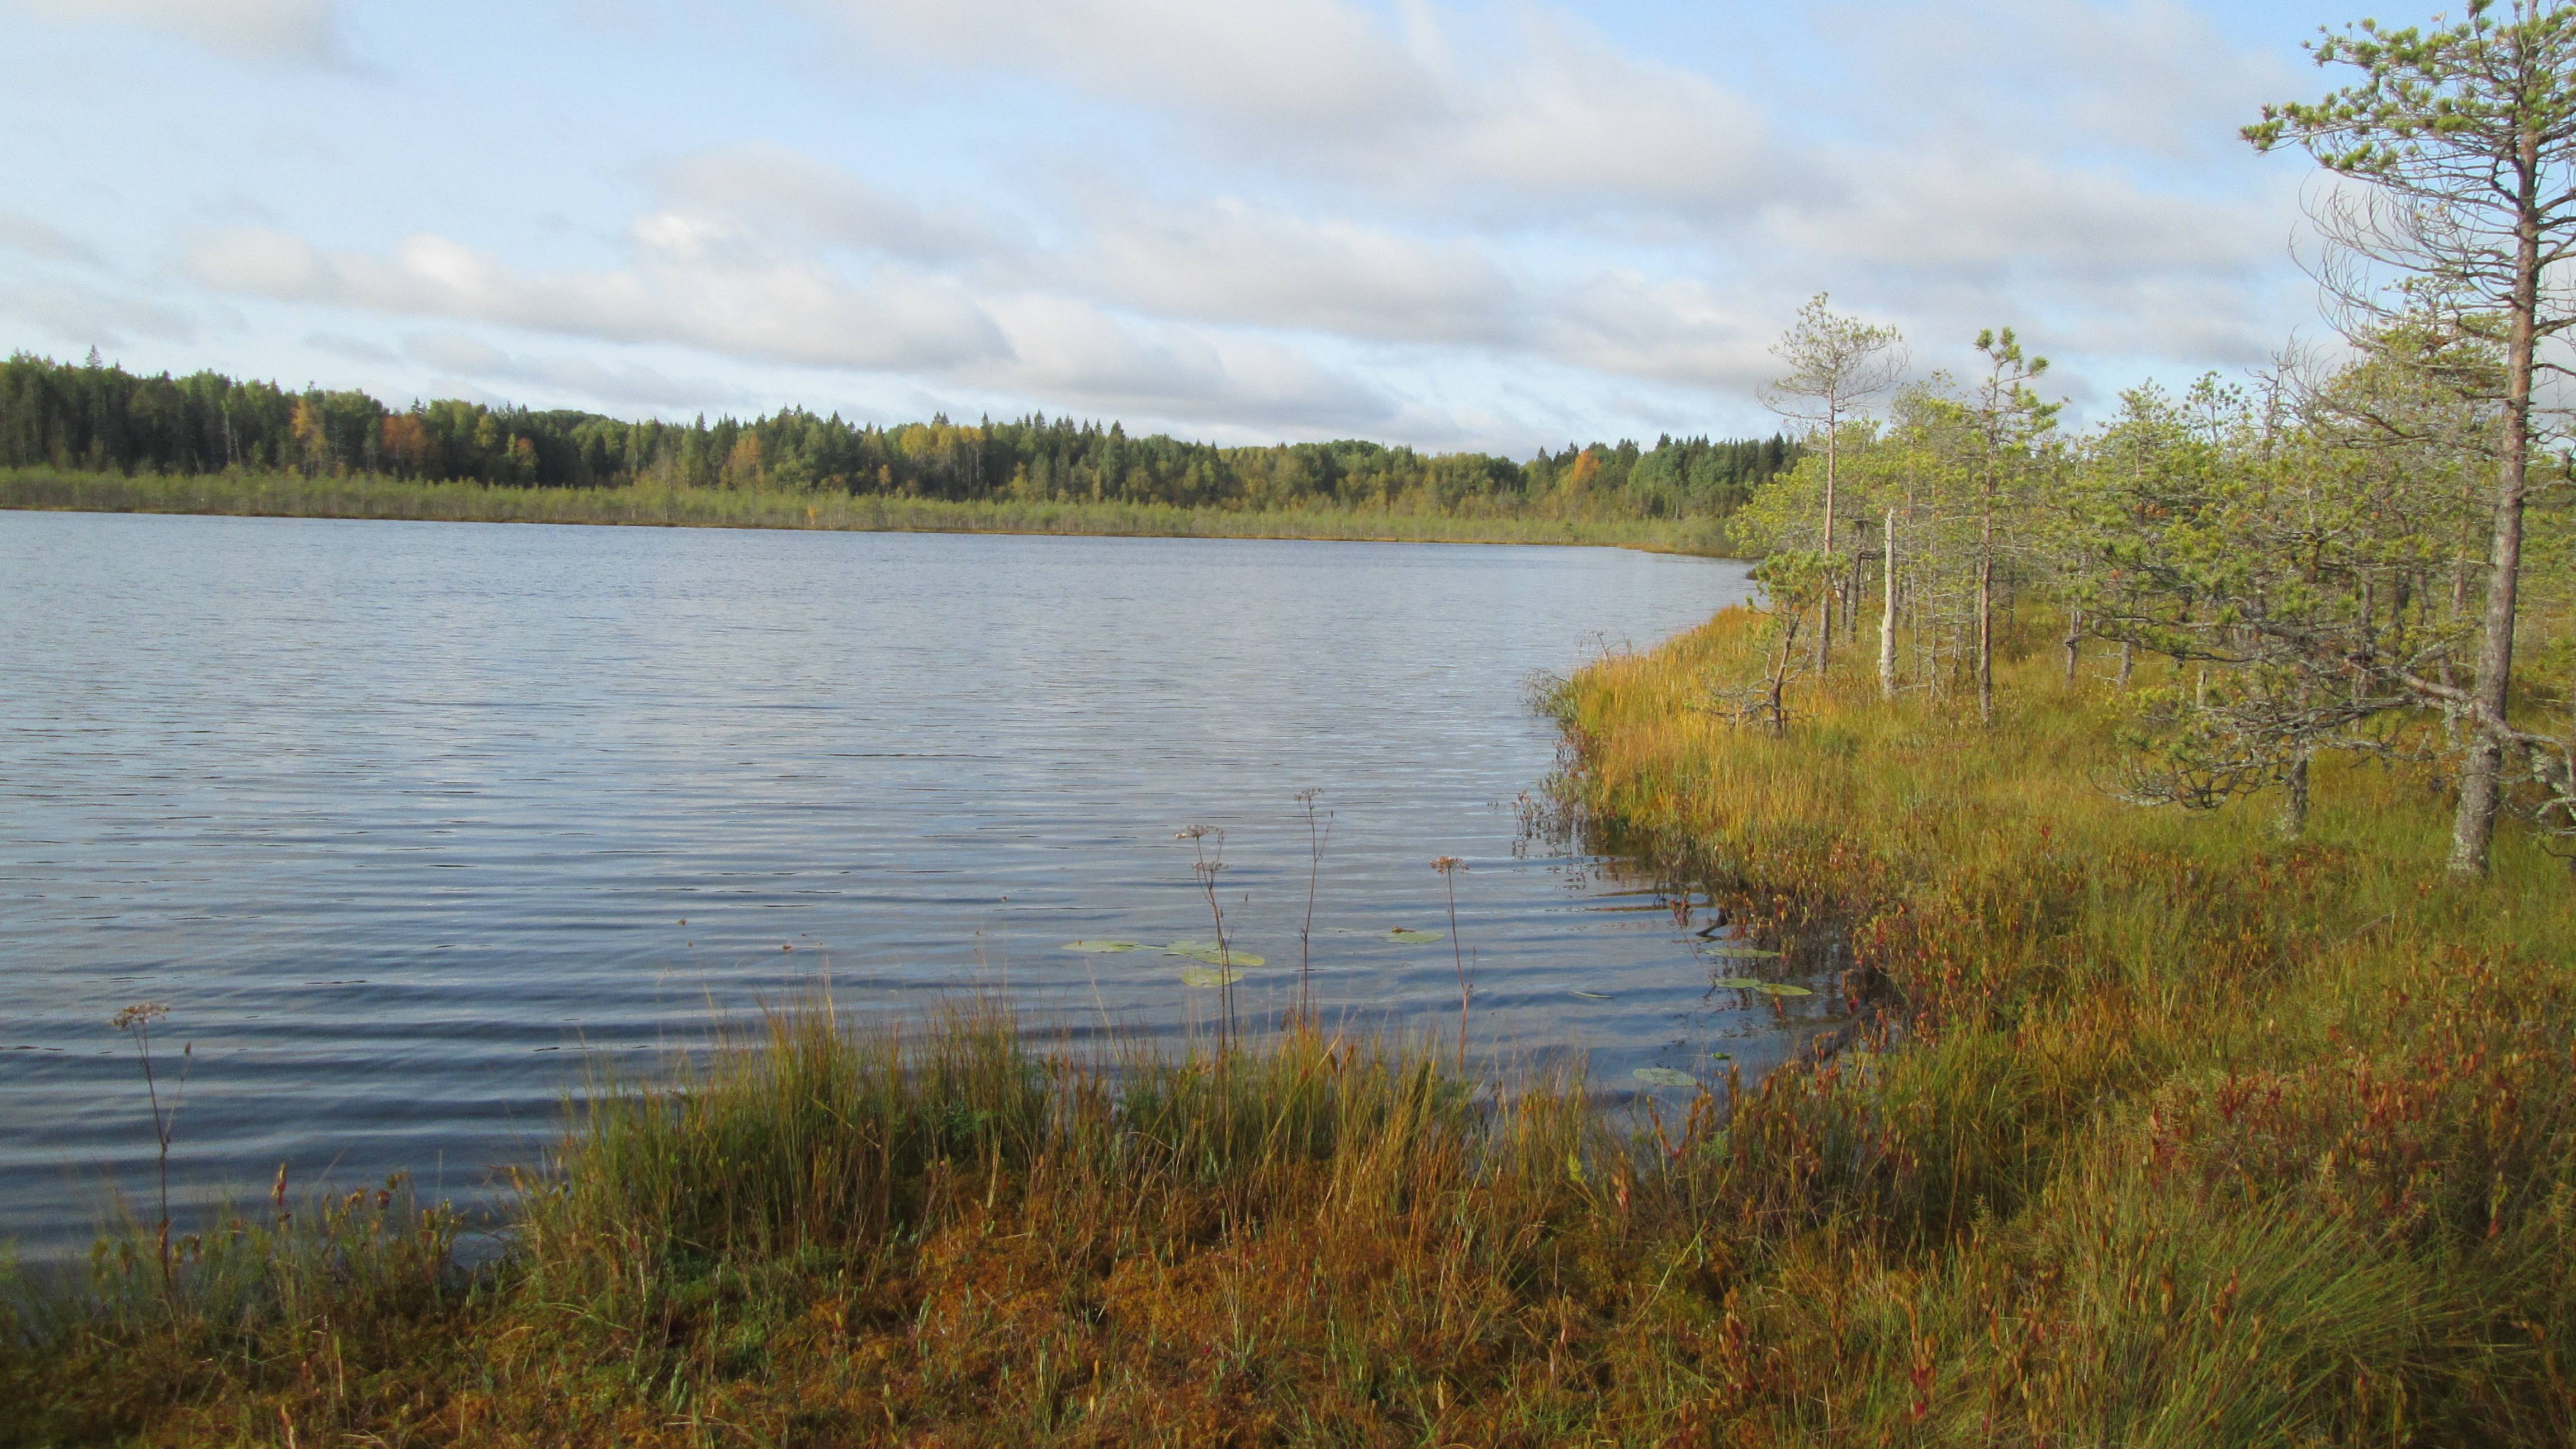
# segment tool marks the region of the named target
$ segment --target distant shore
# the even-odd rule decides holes
[[[299,474],[132,475],[64,469],[0,469],[0,509],[433,521],[928,532],[1604,546],[1717,557],[1733,552],[1724,523],[1717,518],[1613,519],[1418,514],[1339,509],[1231,510],[1144,503],[999,499],[957,500],[908,496],[637,486],[614,488],[517,487],[461,482],[419,482],[364,475],[306,477]]]

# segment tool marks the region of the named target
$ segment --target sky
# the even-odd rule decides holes
[[[1969,368],[1980,328],[2014,325],[2080,420],[2136,382],[2246,369],[2318,325],[2315,289],[2292,257],[2314,163],[2251,151],[2235,134],[2268,101],[2313,97],[2329,85],[2299,43],[2361,14],[2278,0],[1445,3],[1435,0],[740,0],[725,6],[579,0],[394,5],[367,0],[0,0],[0,345],[63,358],[98,351],[136,371],[215,369],[284,382],[672,418],[797,406],[870,421],[1070,414],[1233,444],[1348,436],[1512,455],[1596,439],[1771,432],[1759,395],[1778,335],[1809,296],[1904,332],[1916,370]]]

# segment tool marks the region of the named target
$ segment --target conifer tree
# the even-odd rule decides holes
[[[2470,687],[2417,678],[2414,688],[2449,705],[2474,731],[2462,766],[2449,864],[2456,875],[2486,870],[2508,751],[2521,747],[2510,719],[2515,632],[2533,452],[2547,430],[2535,413],[2535,376],[2551,369],[2543,350],[2576,321],[2576,308],[2548,274],[2576,253],[2576,4],[2566,0],[2469,0],[2462,20],[2393,30],[2368,20],[2310,46],[2317,63],[2359,72],[2356,81],[2319,101],[2272,106],[2243,135],[2261,151],[2296,143],[2330,171],[2366,184],[2328,200],[2318,218],[2330,245],[2323,277],[2360,339],[2380,330],[2398,309],[2430,316],[2451,332],[2501,350],[2501,422],[2494,447],[2482,628]]]

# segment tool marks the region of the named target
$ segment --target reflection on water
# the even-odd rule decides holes
[[[1631,1086],[1638,1067],[1706,1071],[1716,1050],[1758,1068],[1832,1005],[1721,990],[1707,905],[1576,850],[1527,847],[1513,805],[1551,769],[1555,735],[1523,702],[1533,672],[1573,668],[1591,647],[1649,643],[1744,595],[1741,566],[1606,550],[620,529],[0,513],[0,610],[14,638],[0,721],[0,1232],[41,1248],[86,1232],[102,1171],[136,1182],[152,1143],[132,1057],[107,1020],[130,1001],[167,1002],[163,1040],[194,1045],[175,1155],[190,1182],[360,1180],[405,1165],[448,1194],[469,1194],[546,1134],[586,1052],[644,1061],[703,1035],[712,1015],[827,987],[844,1011],[916,1012],[964,989],[994,991],[1068,1035],[1204,1031],[1220,993],[1188,985],[1188,955],[1065,951],[1075,939],[1164,945],[1211,935],[1186,825],[1224,831],[1218,901],[1231,947],[1266,958],[1237,987],[1246,1014],[1274,1013],[1296,989],[1310,868],[1314,873],[1313,987],[1327,1013],[1367,1026],[1435,1030],[1455,1024],[1457,952],[1475,972],[1476,1033],[1505,1051],[1586,1050],[1604,1085]],[[1433,856],[1461,857],[1454,941]],[[1311,789],[1331,832],[1318,867],[1298,792]]]

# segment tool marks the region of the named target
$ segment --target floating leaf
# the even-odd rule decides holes
[[[1758,978],[1735,976],[1715,979],[1713,985],[1723,989],[1759,990],[1770,984]]]
[[[1613,999],[1610,995],[1596,992],[1577,990],[1570,993],[1574,996],[1591,1000],[1609,1000]]]
[[[1266,964],[1266,957],[1231,949],[1221,952],[1214,944],[1185,950],[1167,948],[1168,953],[1199,961],[1210,966],[1229,966],[1239,968],[1259,967]]]
[[[1733,1060],[1731,1053],[1721,1052],[1711,1052],[1711,1059],[1719,1061],[1729,1061]]]
[[[1201,950],[1213,952],[1219,949],[1220,942],[1212,939],[1189,938],[1171,942],[1159,949],[1176,954],[1187,954]]]
[[[1438,941],[1444,938],[1444,933],[1435,931],[1423,931],[1404,928],[1394,928],[1387,933],[1387,939],[1404,944],[1424,944]]]
[[[1185,985],[1197,988],[1217,988],[1237,983],[1241,978],[1240,973],[1209,967],[1190,967],[1181,974]]]
[[[1133,952],[1142,948],[1139,943],[1122,941],[1077,940],[1064,943],[1062,949],[1085,954]]]
[[[1814,994],[1809,988],[1783,983],[1764,982],[1752,988],[1764,994],[1779,997],[1806,997]]]
[[[1709,955],[1724,959],[1777,958],[1782,954],[1778,951],[1745,946],[1720,945],[1710,947]]]
[[[1692,1074],[1674,1068],[1649,1066],[1635,1069],[1631,1074],[1635,1079],[1653,1086],[1676,1087],[1698,1086],[1698,1081]]]

